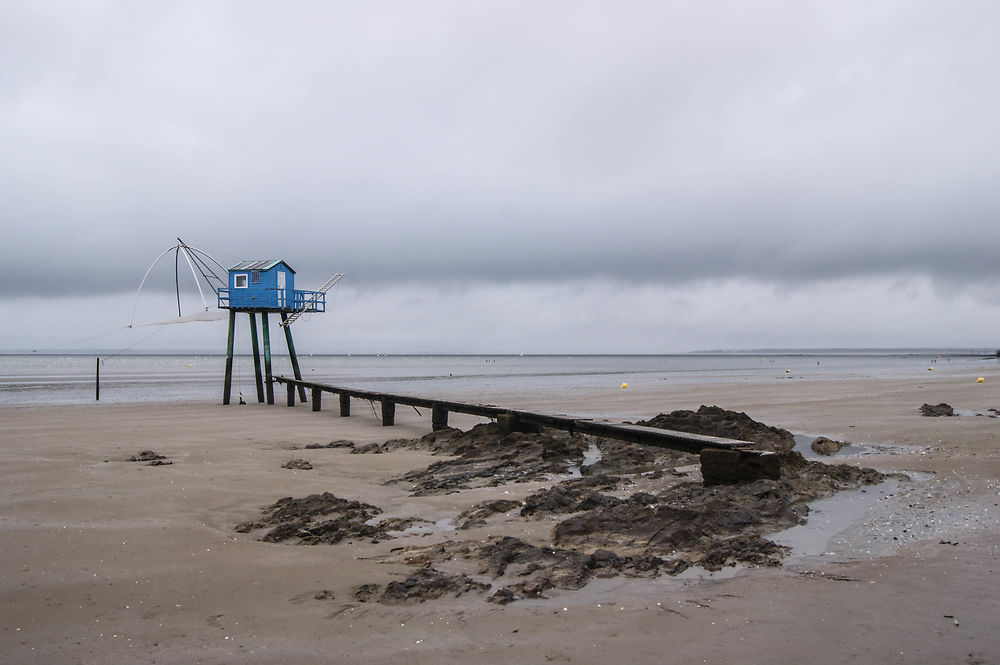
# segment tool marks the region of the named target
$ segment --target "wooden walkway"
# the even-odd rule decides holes
[[[286,384],[287,406],[295,406],[297,391],[300,395],[306,390],[311,392],[313,411],[321,411],[324,392],[339,395],[340,417],[350,416],[352,398],[381,403],[382,426],[394,426],[396,404],[431,409],[432,429],[437,430],[448,426],[448,414],[452,412],[467,414],[494,419],[509,431],[524,431],[532,428],[547,427],[646,445],[661,447],[702,455],[703,471],[705,463],[705,450],[714,451],[716,460],[729,467],[737,466],[750,472],[751,477],[774,477],[777,472],[777,457],[772,453],[756,450],[750,442],[623,423],[517,410],[490,405],[476,404],[375,392],[322,384],[283,377],[273,377],[274,382]]]

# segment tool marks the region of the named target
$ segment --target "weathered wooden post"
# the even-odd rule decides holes
[[[383,426],[394,426],[395,403],[386,397],[382,397],[381,404]]]
[[[274,395],[270,345],[268,312],[261,312],[262,326],[262,334],[264,350],[264,362],[266,393],[266,403],[269,405],[274,405]]]
[[[263,403],[265,399],[261,368],[260,354],[256,321],[256,316],[254,312],[248,312],[250,323],[251,341],[255,372],[255,379],[258,403]]]
[[[537,433],[541,431],[541,426],[523,422],[521,418],[515,414],[511,413],[497,415],[496,421],[501,434],[506,435],[514,432],[531,433]]]
[[[236,311],[231,309],[229,314],[227,352],[224,386],[223,404],[226,405],[230,404],[231,389],[232,383],[232,374]]]
[[[288,316],[286,312],[281,312],[280,315],[286,343],[295,379],[301,381],[302,377],[293,341],[290,327],[288,323]],[[299,385],[298,389],[300,401],[305,402],[306,398],[305,386]]]
[[[295,407],[295,385],[290,382],[286,382],[287,394],[287,407]]]
[[[432,430],[440,430],[448,427],[448,410],[442,406],[434,406],[432,409]]]
[[[95,401],[99,401],[100,397],[100,359],[101,358],[97,357],[96,362],[96,369],[95,392]]]
[[[313,387],[311,391],[312,405],[312,411],[317,412],[321,411],[321,404],[322,390],[317,387]]]
[[[350,395],[345,393],[340,393],[339,395],[340,417],[350,417]]]
[[[780,461],[778,455],[770,452],[706,447],[701,450],[699,456],[704,485],[729,484],[755,480],[763,478],[778,480],[780,476]]]

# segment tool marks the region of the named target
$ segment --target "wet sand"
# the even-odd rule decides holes
[[[405,606],[358,602],[353,595],[358,584],[399,579],[412,570],[390,556],[396,546],[426,544],[451,536],[447,519],[478,500],[521,498],[541,485],[530,483],[419,498],[385,480],[439,459],[424,451],[402,450],[376,455],[352,455],[342,449],[305,450],[305,445],[347,439],[360,444],[424,436],[430,429],[430,414],[398,407],[395,428],[382,428],[366,402],[354,402],[352,418],[339,418],[334,407],[316,415],[306,408],[188,404],[2,408],[0,551],[0,663],[372,663],[643,662],[771,663],[775,662],[1000,663],[1000,453],[1000,419],[974,416],[927,418],[919,415],[920,404],[946,402],[961,410],[1000,408],[1000,369],[989,363],[975,375],[941,374],[921,380],[813,381],[779,378],[773,382],[594,390],[557,395],[546,403],[525,403],[516,395],[497,395],[494,403],[512,407],[631,420],[706,404],[744,412],[770,425],[862,444],[837,461],[912,474],[913,480],[866,489],[871,501],[814,556],[792,555],[781,568],[746,568],[734,575],[596,579],[584,588],[498,606],[477,593]],[[357,541],[312,547],[263,542],[234,528],[280,498],[326,492],[380,506],[386,516],[421,515],[436,525],[430,533],[377,543]],[[553,521],[521,522],[523,538],[544,538]],[[166,457],[162,466],[124,460],[146,449]],[[467,429],[480,420],[452,414],[450,424]],[[281,468],[291,459],[309,460],[312,470]],[[487,538],[490,525],[473,533]]]

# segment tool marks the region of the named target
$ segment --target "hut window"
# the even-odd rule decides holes
[[[260,275],[260,270],[252,270],[250,274],[250,282],[253,284],[260,284],[261,280]]]
[[[245,272],[241,274],[234,274],[234,288],[248,288],[248,276]]]

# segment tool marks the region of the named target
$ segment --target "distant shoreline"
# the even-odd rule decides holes
[[[505,358],[530,357],[536,358],[555,357],[637,357],[720,356],[780,356],[784,357],[807,356],[887,356],[1000,357],[1000,348],[922,348],[918,347],[886,348],[870,347],[846,348],[778,348],[698,350],[678,352],[646,353],[554,353],[421,352],[363,353],[338,352],[314,353],[308,355],[320,357],[350,357],[365,358],[388,357],[452,357],[457,358],[478,357]],[[191,356],[225,356],[224,350],[155,350],[124,353],[109,349],[87,349],[83,350],[46,350],[41,352],[28,350],[0,350],[0,356]],[[250,354],[236,352],[241,356]]]

